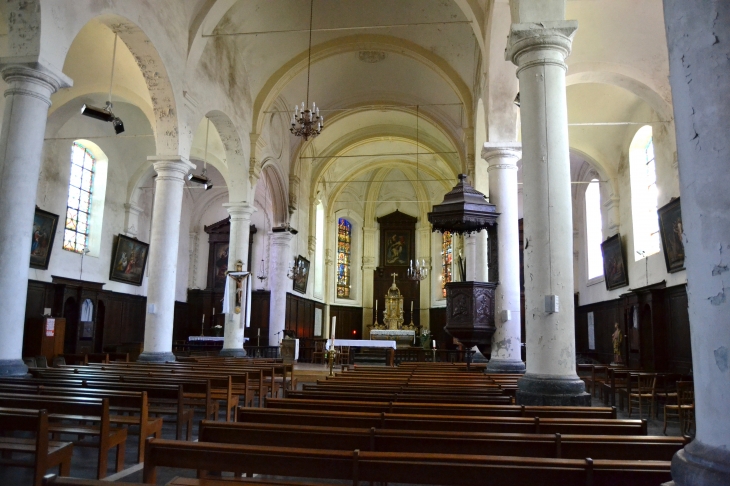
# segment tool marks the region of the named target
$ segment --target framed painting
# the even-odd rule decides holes
[[[228,269],[229,246],[229,242],[225,241],[221,241],[212,243],[212,274],[213,290],[224,290],[226,281],[226,273]]]
[[[293,290],[306,295],[310,266],[310,262],[302,256],[298,256],[295,261],[295,266],[302,268],[300,275],[293,280]]]
[[[55,214],[42,210],[36,207],[34,217],[30,261],[30,267],[44,270],[48,268],[59,216]]]
[[[110,280],[141,286],[143,278],[150,245],[133,238],[120,234],[116,239],[112,254],[112,260],[110,274]]]
[[[684,269],[684,260],[685,256],[682,238],[683,231],[680,198],[675,198],[658,210],[659,225],[662,245],[667,271],[673,273]]]
[[[607,290],[613,290],[622,287],[627,286],[629,283],[626,262],[622,248],[620,234],[617,234],[604,241],[601,245],[603,260],[605,283]]]
[[[411,253],[410,242],[411,244],[411,232],[407,230],[386,230],[384,236],[384,262],[385,266],[408,266]]]

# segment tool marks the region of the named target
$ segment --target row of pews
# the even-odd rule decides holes
[[[167,417],[158,407],[183,411],[193,409],[202,417],[196,441],[160,438],[156,433],[140,432],[140,450],[144,460],[143,482],[156,485],[159,467],[196,470],[198,479],[174,478],[168,485],[182,486],[247,484],[305,485],[326,484],[332,481],[456,485],[490,482],[517,485],[559,484],[600,486],[660,484],[670,480],[670,459],[687,441],[681,437],[647,436],[646,420],[617,420],[615,407],[532,407],[513,404],[518,375],[488,375],[482,370],[454,364],[405,363],[397,368],[358,367],[298,388],[291,369],[278,363],[216,358],[193,361],[155,365],[136,363],[118,363],[34,370],[32,380],[0,380],[0,408],[15,394],[38,399],[69,397],[49,388],[70,386],[77,392],[99,393],[99,397],[77,395],[76,400],[101,401],[101,410],[83,412],[99,426],[107,412],[109,428],[126,432],[125,424],[115,421],[122,409],[120,402],[112,403],[112,394],[133,391],[126,387],[138,387],[140,396],[146,394],[148,422]],[[64,458],[73,445],[56,443],[45,446],[62,452],[38,468],[59,466],[62,477],[69,472]],[[46,484],[90,486],[103,483],[59,477],[46,477]],[[152,394],[160,386],[171,390],[177,385],[179,406]],[[34,394],[2,388],[11,384],[40,387]],[[51,420],[46,425],[74,426],[73,420]],[[36,407],[51,417],[71,412]],[[222,421],[213,402],[223,404]],[[142,417],[141,409],[123,417]],[[134,408],[128,403],[122,407],[128,411]],[[248,402],[247,392],[257,399]],[[205,389],[190,386],[205,383]]]
[[[116,454],[114,468],[117,473],[124,467],[127,435],[138,435],[137,463],[143,461],[148,437],[161,439],[163,420],[175,421],[176,439],[192,440],[193,420],[196,413],[207,419],[218,420],[221,404],[226,420],[235,420],[238,406],[251,407],[262,403],[267,394],[276,397],[283,388],[297,385],[291,367],[276,360],[216,360],[210,363],[204,360],[161,364],[118,362],[30,369],[31,377],[26,379],[0,377],[0,422],[2,429],[0,440],[0,465],[34,468],[34,485],[40,485],[48,469],[58,467],[61,476],[70,474],[70,462],[74,447],[91,447],[97,451],[96,475],[99,480],[108,474],[108,458],[110,450]]]
[[[354,485],[364,482],[455,485],[489,482],[517,485],[563,484],[568,485],[635,485],[660,484],[670,480],[670,462],[673,455],[686,444],[685,438],[648,436],[645,420],[617,420],[615,408],[527,407],[514,404],[512,398],[518,376],[490,375],[453,365],[411,363],[394,369],[359,367],[297,390],[286,391],[286,398],[267,398],[265,408],[238,408],[236,422],[202,421],[197,443],[151,439],[145,452],[144,483],[155,483],[157,468],[166,467],[196,469],[199,479],[186,484],[205,484],[223,471],[233,473],[243,483],[275,476],[304,481],[331,480],[348,481]]]

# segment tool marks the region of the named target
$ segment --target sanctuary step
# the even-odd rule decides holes
[[[355,351],[353,361],[355,365],[380,366],[386,366],[386,356],[387,350],[384,348],[360,348]]]

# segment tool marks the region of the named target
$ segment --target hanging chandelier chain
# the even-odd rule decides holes
[[[308,57],[307,82],[306,98],[306,102],[305,106],[309,106],[309,97],[310,83],[311,61],[312,33],[313,21],[313,6],[314,0],[310,0],[310,13],[309,34]]]
[[[309,39],[308,52],[307,78],[306,97],[306,102],[302,102],[300,114],[299,106],[295,106],[294,112],[292,115],[290,132],[296,136],[302,137],[306,141],[311,138],[313,138],[320,134],[324,123],[324,117],[319,116],[319,110],[313,101],[310,111],[309,104],[310,85],[311,73],[311,60],[313,21],[313,8],[314,0],[310,0],[310,7]]]

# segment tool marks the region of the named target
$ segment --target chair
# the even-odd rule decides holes
[[[339,360],[339,364],[349,364],[350,360],[350,347],[348,346],[337,346],[337,356]]]
[[[690,424],[694,423],[694,391],[693,382],[685,381],[681,381],[677,383],[677,404],[666,404],[664,410],[664,428],[663,432],[666,436],[667,418],[670,412],[675,412],[672,414],[678,417],[681,435],[689,435]]]
[[[35,368],[36,366],[36,359],[33,357],[25,357],[24,356],[23,361],[27,367],[31,368]]]
[[[655,391],[657,375],[654,373],[633,373],[629,375],[628,384],[628,408],[629,418],[632,414],[632,403],[637,400],[639,407],[639,418],[641,418],[643,413],[642,406],[643,401],[647,399],[650,403],[650,413],[649,418],[654,415],[655,403]]]
[[[594,365],[591,372],[591,376],[588,380],[591,384],[591,396],[595,396],[595,392],[598,387],[599,393],[600,396],[601,392],[601,385],[607,381],[608,366],[602,365]]]
[[[658,409],[666,404],[675,403],[677,400],[677,396],[676,383],[681,380],[681,375],[669,373],[658,373],[655,391],[655,399],[657,403],[656,411],[657,415],[655,418],[658,418]]]
[[[44,356],[37,356],[35,357],[36,363],[36,367],[41,368],[48,368],[47,358]]]
[[[314,341],[314,350],[312,354],[312,363],[320,363],[324,364],[325,349],[325,341]]]
[[[62,356],[56,356],[58,357],[54,357],[52,364],[53,367],[66,366],[66,362],[64,357]]]

